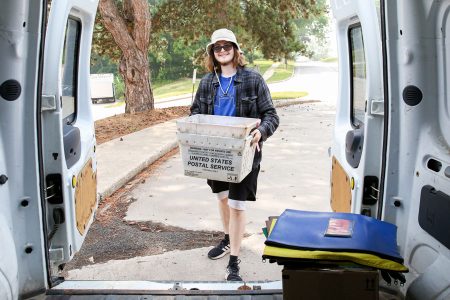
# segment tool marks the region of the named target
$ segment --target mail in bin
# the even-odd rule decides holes
[[[184,170],[185,175],[195,177],[237,183],[243,180],[251,172],[256,145],[250,145],[252,137],[250,133],[253,128],[257,127],[260,121],[259,119],[249,118],[206,115],[198,114],[177,121],[177,135],[183,162]]]

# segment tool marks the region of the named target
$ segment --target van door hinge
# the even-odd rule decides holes
[[[369,114],[374,115],[384,116],[384,101],[382,100],[377,100],[373,99],[369,102],[371,103],[370,108]]]
[[[56,99],[55,95],[42,95],[42,99],[41,112],[46,111],[51,111],[56,110]]]

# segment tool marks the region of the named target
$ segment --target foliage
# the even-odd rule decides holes
[[[122,78],[118,76],[114,76],[114,83],[116,99],[124,99],[125,93],[125,85]]]
[[[158,40],[162,42],[152,44],[149,55],[150,59],[150,67],[152,71],[152,81],[158,82],[162,80],[171,80],[186,77],[191,77],[194,66],[194,57],[197,50],[201,45],[194,44],[190,45],[186,45],[180,40],[175,38],[169,34],[165,33],[159,35]]]
[[[256,50],[261,51],[266,58],[277,59],[288,57],[291,52],[305,52],[305,46],[298,42],[295,19],[320,16],[326,12],[323,6],[315,4],[324,0],[224,0],[220,1],[206,0],[173,0],[163,2],[153,15],[153,32],[169,32],[177,39],[182,39],[187,45],[209,37],[215,29],[225,27],[234,31],[242,48],[248,57],[252,57]],[[205,51],[197,52],[196,63]]]
[[[324,12],[318,15],[313,18],[304,18],[295,20],[296,33],[299,37],[299,39],[304,46],[304,50],[302,54],[308,57],[316,57],[324,52],[323,45],[327,44],[326,43],[326,36],[329,24],[329,21],[327,13],[328,12],[328,8],[326,0],[316,0],[316,8]]]
[[[327,11],[326,0],[224,0],[220,1],[210,0],[148,0],[152,20],[150,34],[149,62],[150,66],[152,83],[192,76],[193,67],[197,67],[198,76],[202,75],[203,68],[201,67],[206,45],[211,34],[215,29],[225,27],[234,31],[249,63],[264,57],[269,59],[278,60],[291,57],[290,53],[299,53],[310,56],[315,53],[308,45],[311,35],[317,35],[323,39],[327,22]],[[116,70],[122,54],[111,35],[99,20],[101,16],[97,15],[94,32],[93,43],[92,67],[93,73],[113,72],[117,74]],[[126,17],[125,0],[114,0],[119,12]],[[129,27],[134,26],[128,22]]]

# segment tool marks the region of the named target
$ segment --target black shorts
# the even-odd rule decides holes
[[[239,201],[256,201],[257,184],[257,180],[260,169],[260,164],[258,167],[254,169],[239,183],[234,183],[212,180],[207,180],[208,185],[210,186],[213,193],[218,193],[224,191],[229,190],[229,194],[228,198]]]

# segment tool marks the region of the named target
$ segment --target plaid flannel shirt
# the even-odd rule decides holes
[[[259,145],[262,151],[262,142],[272,135],[279,125],[279,118],[273,104],[269,90],[264,80],[260,74],[250,69],[238,67],[236,75],[234,79],[234,84],[236,93],[235,97],[236,111],[236,116],[240,117],[257,118],[262,119],[258,129],[261,133],[261,139]],[[217,78],[214,73],[209,73],[203,77],[198,88],[194,101],[190,109],[191,115],[198,114],[214,114],[214,100],[219,83]],[[261,152],[256,152],[253,164],[253,168],[257,167],[261,160]]]

